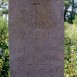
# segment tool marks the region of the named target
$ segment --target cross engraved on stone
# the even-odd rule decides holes
[[[38,23],[38,13],[37,15],[38,11],[38,6],[41,4],[39,2],[35,1],[33,1],[35,2],[31,4],[34,6],[35,12],[35,19],[37,25]]]

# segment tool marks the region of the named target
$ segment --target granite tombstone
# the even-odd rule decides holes
[[[63,45],[64,39],[63,16],[63,0],[9,0],[9,35],[9,41],[10,47],[9,45],[10,53],[10,67],[11,77],[63,77],[64,73],[63,71],[64,63],[64,59],[63,55],[64,47]]]

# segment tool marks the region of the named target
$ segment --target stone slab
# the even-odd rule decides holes
[[[64,30],[63,23],[64,25],[63,18],[63,0],[9,0],[9,35],[9,41],[10,47],[9,45],[10,53],[10,67],[11,77],[64,77],[64,71],[63,73],[64,63],[64,52],[63,54],[64,48]]]

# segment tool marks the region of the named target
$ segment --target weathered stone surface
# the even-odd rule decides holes
[[[64,68],[63,61],[64,60],[63,53],[64,49],[63,44],[64,40],[63,18],[63,1],[61,0],[10,0],[9,3],[10,3],[9,18],[9,34],[10,40],[9,38],[10,47],[9,45],[10,51],[10,65],[11,77],[63,77],[64,73],[63,72],[63,66]]]

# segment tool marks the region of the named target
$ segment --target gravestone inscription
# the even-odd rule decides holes
[[[64,48],[63,43],[64,39],[63,16],[63,1],[61,0],[9,0],[9,19],[9,41],[10,47],[9,45],[10,53],[10,69],[11,77],[64,77],[63,68],[64,67],[63,63],[64,58],[63,55]]]

